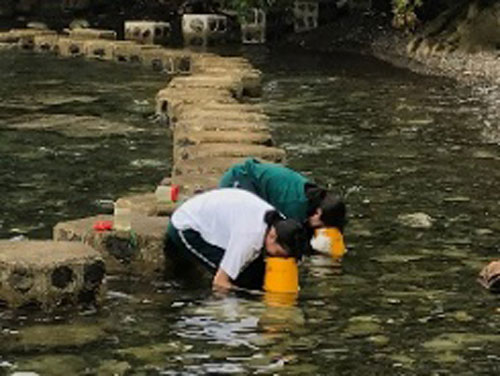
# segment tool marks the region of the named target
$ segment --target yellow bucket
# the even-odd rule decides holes
[[[346,251],[345,245],[342,233],[337,228],[332,227],[328,228],[322,228],[315,230],[315,237],[321,236],[328,237],[330,246],[329,252],[331,256],[335,259],[341,259],[345,255]]]
[[[266,260],[266,270],[264,284],[264,290],[268,292],[279,293],[298,293],[299,287],[298,266],[294,258],[268,257]]]

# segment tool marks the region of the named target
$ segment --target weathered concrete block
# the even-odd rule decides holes
[[[103,280],[105,273],[105,268],[102,257],[95,250],[81,243],[45,241],[0,241],[0,302],[10,307],[28,306],[49,309],[62,305],[84,303],[93,303],[97,304],[101,302],[104,285]]]
[[[92,59],[102,60],[109,61],[114,61],[114,42],[109,40],[104,40],[94,39],[92,40],[85,40],[83,44],[83,48],[85,57]]]
[[[221,176],[228,168],[237,163],[244,162],[245,158],[223,158],[211,158],[208,160],[204,158],[198,159],[179,160],[174,166],[172,174],[177,177],[187,175],[216,175]]]
[[[40,52],[54,52],[55,46],[57,45],[59,37],[58,35],[40,35],[34,37],[34,47],[35,51]]]
[[[0,42],[17,43],[21,49],[34,49],[34,40],[35,36],[48,35],[56,35],[56,32],[51,30],[25,29],[12,29],[7,33],[3,33],[0,37]]]
[[[295,1],[294,6],[294,31],[298,33],[308,31],[317,28],[318,26],[319,7],[318,2],[310,1]]]
[[[189,51],[169,50],[169,52],[173,59],[174,65],[174,73],[180,75],[190,75],[192,72],[192,55]]]
[[[245,44],[262,44],[266,42],[266,14],[263,9],[257,8],[251,8],[244,17],[241,24],[242,42]]]
[[[203,73],[204,75],[208,75],[216,77],[221,76],[226,76],[230,75],[240,78],[243,88],[243,95],[254,97],[259,97],[262,93],[262,72],[256,69],[252,69],[244,68],[246,69],[234,68],[226,68],[215,66],[211,67],[207,67]]]
[[[175,123],[175,129],[182,129],[188,132],[193,131],[233,131],[256,132],[269,132],[269,128],[266,123],[258,122],[250,122],[230,120],[220,120],[209,120],[201,122],[197,120],[182,120]]]
[[[144,45],[138,44],[134,42],[128,41],[115,41],[114,44],[114,60],[118,62],[122,62],[139,64],[143,64],[143,52],[150,50],[158,51],[160,47],[156,45]]]
[[[202,73],[214,68],[225,69],[228,71],[237,70],[252,70],[253,68],[251,64],[245,58],[239,57],[223,57],[215,55],[206,54],[196,56],[193,60],[193,71],[197,73]]]
[[[166,204],[168,203],[159,203],[154,193],[145,193],[141,194],[130,195],[120,198],[116,202],[116,206],[124,208],[130,208],[132,212],[143,215],[148,216],[167,216],[171,215],[177,206],[177,203]]]
[[[219,174],[210,175],[206,174],[195,174],[191,175],[172,176],[172,183],[179,185],[183,194],[187,196],[191,196],[196,193],[207,190],[212,189],[217,187],[220,176]]]
[[[84,45],[85,41],[76,39],[66,38],[58,38],[57,44],[54,49],[60,56],[65,57],[76,57],[83,56],[85,52],[84,49]]]
[[[99,39],[112,40],[116,40],[117,36],[116,32],[112,30],[106,30],[87,28],[76,28],[78,29],[68,30],[69,37],[73,39]]]
[[[176,69],[175,65],[174,58],[167,50],[160,48],[156,49],[151,49],[145,50],[141,52],[141,56],[142,64],[147,67],[159,72],[170,74],[174,74]]]
[[[185,77],[176,77],[170,82],[169,87],[174,88],[196,88],[219,89],[224,89],[230,91],[235,98],[241,98],[243,93],[243,85],[240,77],[231,75],[225,76],[197,75]]]
[[[211,46],[222,43],[224,41],[227,28],[227,17],[221,15],[209,14],[184,14],[182,21],[182,29],[185,46],[192,47],[202,47]]]
[[[143,44],[154,44],[167,45],[170,37],[171,28],[170,24],[166,22],[148,21],[125,21],[125,39],[134,41]]]
[[[233,131],[188,131],[185,129],[177,129],[174,133],[174,145],[182,147],[192,145],[198,145],[208,143],[220,143],[253,144],[271,146],[273,144],[271,136],[268,132],[255,132]]]
[[[205,158],[223,157],[227,158],[248,157],[253,156],[268,161],[280,163],[285,163],[285,152],[283,149],[259,145],[239,144],[234,143],[226,144],[217,143],[213,144],[207,144],[198,145],[192,146],[178,147],[174,156],[174,164],[181,160]]]
[[[256,112],[225,111],[211,110],[206,110],[202,108],[195,110],[187,111],[183,111],[181,115],[177,117],[179,120],[194,121],[203,119],[203,121],[217,121],[219,120],[224,121],[247,122],[261,122],[265,123],[269,121],[267,114]]]
[[[229,104],[238,102],[227,89],[203,88],[174,88],[170,86],[159,91],[156,97],[156,114],[166,115],[172,122],[175,122],[183,111],[183,106],[188,106],[192,107],[193,105],[202,106],[206,103],[215,102]]]
[[[150,217],[137,214],[132,214],[132,230],[129,232],[107,231],[98,232],[92,228],[96,221],[113,220],[113,216],[99,216],[59,223],[54,227],[53,234],[55,240],[62,240],[82,242],[89,245],[100,253],[105,261],[107,274],[121,274],[137,276],[142,278],[149,279],[157,277],[165,271],[165,259],[163,250],[168,219],[167,217]]]

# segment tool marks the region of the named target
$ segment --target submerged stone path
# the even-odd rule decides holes
[[[82,57],[111,62],[144,65],[162,73],[176,76],[156,95],[156,114],[168,122],[173,132],[173,168],[169,183],[180,185],[181,198],[187,198],[197,191],[216,187],[221,174],[232,165],[251,156],[271,162],[285,162],[285,151],[274,146],[268,124],[268,119],[260,105],[242,102],[245,96],[259,97],[262,91],[261,74],[246,59],[239,57],[222,57],[214,54],[164,48],[157,45],[144,45],[129,41],[115,41],[116,35],[109,31],[88,29],[71,32],[67,35],[59,35],[53,31],[23,29],[0,33],[0,45],[13,46],[34,51],[55,53],[62,57]],[[99,216],[58,223],[54,229],[54,240],[41,243],[33,241],[12,242],[0,241],[0,302],[8,306],[17,307],[35,300],[45,307],[55,304],[78,302],[81,291],[88,291],[90,284],[96,296],[102,293],[103,279],[93,278],[91,284],[85,274],[85,266],[78,269],[75,265],[95,265],[99,262],[104,263],[108,274],[134,275],[144,278],[156,278],[167,270],[163,251],[168,217],[175,208],[175,204],[158,203],[154,192],[121,197],[114,205],[123,208],[129,208],[132,213],[131,231],[122,232],[112,229],[105,231],[93,229],[97,221],[113,221],[113,216]],[[48,281],[33,289],[24,274],[41,281],[65,279],[65,287],[52,287]],[[54,248],[58,256],[52,267],[46,266],[54,256]],[[23,265],[23,273],[16,272],[18,265]],[[6,281],[19,281],[16,286]],[[70,274],[72,283],[67,282]]]

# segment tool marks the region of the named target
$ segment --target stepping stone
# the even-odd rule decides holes
[[[284,149],[259,145],[254,145],[231,143],[224,144],[222,143],[208,143],[192,146],[180,147],[176,148],[176,153],[174,153],[174,165],[178,161],[199,158],[205,158],[209,161],[209,158],[218,157],[234,158],[241,157],[253,157],[260,158],[267,161],[280,163],[284,163],[286,155]]]
[[[203,131],[187,132],[184,130],[176,130],[174,133],[174,145],[179,146],[195,145],[207,143],[231,143],[252,144],[272,146],[273,142],[271,136],[268,132],[254,132],[232,131]]]
[[[180,190],[183,196],[189,197],[201,191],[217,188],[219,180],[221,176],[220,174],[193,174],[189,175],[172,176],[172,184],[176,184],[180,186]]]
[[[143,215],[148,216],[168,216],[172,214],[175,209],[177,205],[176,203],[162,203],[158,201],[154,193],[145,193],[139,194],[131,195],[120,198],[115,202],[118,207],[130,208],[132,212]]]
[[[169,87],[178,89],[187,88],[221,89],[227,90],[236,98],[242,98],[243,86],[241,78],[236,76],[222,76],[200,75],[191,75],[193,76],[181,77],[176,77],[169,82]]]
[[[178,161],[175,165],[172,172],[175,177],[178,177],[182,175],[218,175],[219,177],[234,164],[243,162],[246,158],[211,158],[207,162],[207,158],[202,158],[198,159],[194,159]]]
[[[49,310],[58,306],[86,303],[99,304],[103,296],[103,280],[105,273],[105,268],[103,260],[99,253],[87,245],[81,243],[46,241],[0,241],[0,302],[4,305],[13,308],[23,307],[38,308]]]
[[[115,31],[111,30],[94,29],[88,28],[79,28],[75,29],[69,30],[69,37],[75,39],[97,39],[112,40],[116,40],[117,34]]]
[[[54,49],[60,56],[65,57],[78,57],[84,55],[84,48],[85,40],[61,37],[58,39],[57,44]]]
[[[230,131],[253,132],[270,132],[269,126],[265,123],[252,121],[244,121],[220,120],[219,121],[213,120],[201,121],[194,119],[190,120],[183,120],[175,123],[175,131],[193,132],[198,131]]]
[[[67,241],[82,242],[90,246],[100,253],[106,265],[107,274],[132,275],[146,280],[160,277],[165,272],[164,242],[168,221],[168,217],[150,217],[132,213],[131,218],[131,231],[95,231],[94,224],[98,221],[113,221],[113,216],[103,215],[59,223],[54,227],[53,234],[54,239],[58,241]]]
[[[114,42],[109,40],[99,39],[92,39],[84,41],[84,53],[85,57],[93,59],[109,61],[114,61]]]
[[[189,111],[185,111],[177,117],[179,121],[188,120],[218,121],[221,120],[242,121],[247,122],[269,122],[269,117],[263,113],[255,112],[244,112],[235,110],[233,111],[229,110],[223,111],[199,109],[193,108]]]

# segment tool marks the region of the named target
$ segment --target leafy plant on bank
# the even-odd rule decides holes
[[[418,25],[419,21],[416,14],[416,8],[423,6],[423,0],[392,0],[393,18],[392,23],[393,27],[400,29],[404,29],[409,31],[413,31]]]

